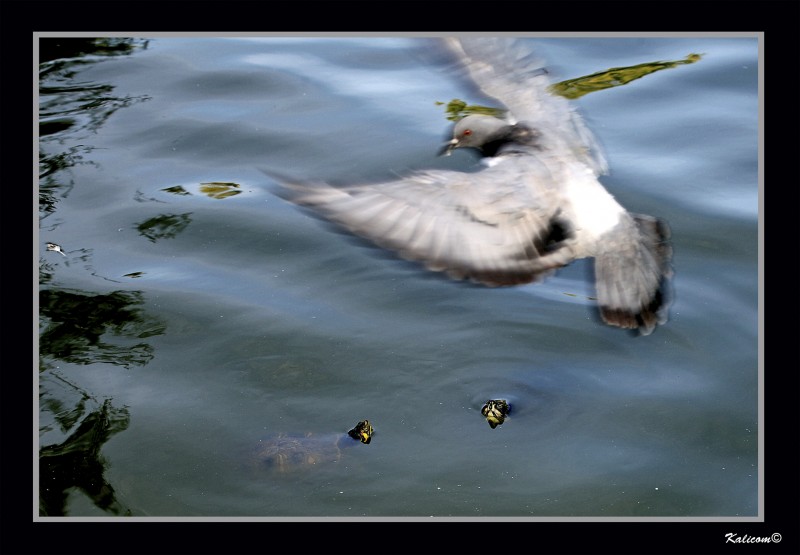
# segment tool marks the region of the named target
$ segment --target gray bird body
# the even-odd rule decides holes
[[[597,180],[608,168],[596,141],[567,100],[548,93],[548,76],[529,54],[511,39],[476,38],[444,40],[459,60],[459,69],[486,93],[507,105],[511,117],[506,120],[475,114],[458,121],[446,150],[474,147],[483,153],[488,167],[473,173],[444,170],[421,171],[389,182],[337,187],[322,183],[304,183],[272,175],[284,186],[287,199],[308,207],[352,232],[455,279],[468,279],[491,287],[538,281],[577,258],[594,257],[597,297],[601,315],[606,323],[648,334],[667,317],[671,253],[666,225],[653,217],[629,214]]]

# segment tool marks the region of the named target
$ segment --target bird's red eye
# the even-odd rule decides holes
[[[462,135],[464,136],[468,136],[472,134],[472,130],[470,129],[466,129],[463,133]]]

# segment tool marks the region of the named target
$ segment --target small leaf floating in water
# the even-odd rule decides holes
[[[445,111],[447,115],[447,119],[451,121],[457,121],[469,115],[481,114],[488,115],[500,118],[504,117],[506,110],[498,108],[490,107],[479,105],[468,105],[466,102],[459,99],[454,99],[446,104]],[[445,105],[444,102],[437,101],[436,105]]]
[[[632,66],[611,68],[605,71],[597,72],[587,76],[561,81],[550,86],[549,91],[569,99],[576,99],[589,93],[626,84],[630,82],[660,70],[669,69],[682,65],[694,63],[701,59],[702,54],[689,54],[684,60],[670,61],[659,61],[640,64]]]
[[[240,186],[239,184],[228,182],[207,182],[200,184],[200,191],[210,197],[217,199],[224,199],[241,193]]]

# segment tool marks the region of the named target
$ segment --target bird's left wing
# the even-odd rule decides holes
[[[558,219],[559,209],[547,186],[529,187],[525,180],[548,178],[524,165],[515,175],[506,168],[499,183],[492,167],[476,173],[448,171],[432,171],[416,173],[394,181],[337,188],[325,183],[304,183],[271,174],[283,187],[283,196],[296,204],[308,207],[325,218],[407,259],[421,262],[430,270],[444,272],[453,279],[468,279],[490,286],[519,284],[538,280],[574,259],[569,234]]]

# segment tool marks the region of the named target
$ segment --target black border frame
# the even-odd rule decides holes
[[[0,7],[0,87],[2,175],[2,284],[3,348],[1,353],[0,460],[1,500],[0,553],[195,553],[478,553],[700,553],[800,553],[800,476],[798,416],[800,363],[798,355],[798,237],[797,226],[800,146],[798,140],[800,2],[775,0],[718,2],[713,0],[644,2],[529,1],[480,3],[467,1],[346,2],[190,1],[74,1],[2,0]],[[772,317],[770,356],[765,354],[765,485],[764,522],[229,522],[33,522],[32,515],[37,501],[30,496],[30,360],[23,354],[23,363],[17,364],[16,345],[27,345],[37,322],[28,320],[31,310],[10,298],[30,288],[30,274],[16,269],[21,261],[30,261],[29,220],[21,221],[24,210],[14,210],[18,196],[25,207],[30,200],[30,165],[18,163],[32,152],[26,138],[32,127],[29,117],[33,33],[49,31],[125,32],[138,31],[325,32],[502,31],[607,32],[765,32],[765,94],[770,100],[769,144],[770,198],[776,198],[764,226],[764,238],[769,237],[771,262],[769,306],[764,315]],[[725,544],[725,533],[760,537],[780,533],[783,541],[771,544]]]

